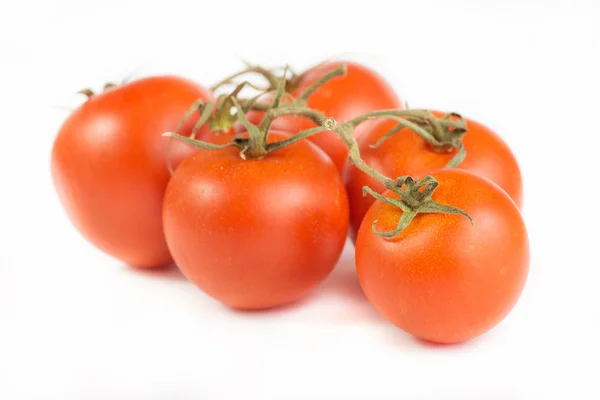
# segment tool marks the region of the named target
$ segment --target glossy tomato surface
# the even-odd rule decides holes
[[[395,120],[382,120],[373,125],[358,138],[359,147],[361,156],[368,165],[385,175],[394,178],[405,175],[416,176],[423,176],[445,166],[456,153],[456,150],[449,152],[441,152],[436,150],[414,132],[404,129],[389,138],[376,148],[370,147],[395,126]],[[467,119],[467,132],[462,140],[467,152],[466,159],[457,167],[490,179],[504,189],[520,208],[522,204],[523,190],[521,173],[516,158],[506,143],[493,131],[480,123]],[[353,240],[355,240],[357,232],[368,209],[374,201],[373,196],[363,196],[362,187],[368,186],[381,194],[385,189],[383,185],[348,162],[344,171],[344,179],[349,197],[351,212],[350,233]],[[444,113],[433,111],[436,116],[441,117]]]
[[[231,307],[243,309],[263,309],[292,302],[304,296],[328,275],[335,265],[344,246],[348,225],[348,202],[341,177],[333,164],[322,151],[308,141],[301,141],[293,145],[269,154],[259,160],[242,160],[239,149],[230,147],[217,151],[201,151],[181,163],[170,182],[165,195],[164,212],[164,224],[167,241],[175,261],[185,276],[210,296]],[[269,141],[285,139],[286,134],[270,133]],[[231,141],[232,135],[224,135],[216,139],[217,144]]]
[[[375,309],[391,322],[403,330],[419,338],[440,343],[462,342],[482,334],[498,324],[512,309],[524,288],[529,268],[529,250],[526,229],[518,208],[505,192],[492,182],[477,175],[459,169],[446,169],[432,173],[440,184],[432,197],[437,202],[458,207],[468,213],[473,218],[473,225],[465,216],[441,214],[419,214],[397,237],[385,238],[373,234],[371,227],[375,220],[378,231],[393,231],[403,211],[394,206],[377,200],[369,210],[359,230],[356,245],[356,263],[358,276],[363,290]],[[384,192],[387,198],[392,192]]]
[[[404,108],[401,100],[387,82],[373,70],[356,63],[339,61],[323,63],[309,69],[302,74],[297,87],[293,88],[292,95],[296,98],[300,97],[305,90],[321,77],[342,64],[347,64],[347,75],[334,78],[316,90],[308,100],[308,107],[318,110],[340,122],[344,122],[355,117],[375,110]],[[328,154],[340,171],[343,169],[348,153],[347,148],[334,132],[325,132],[309,138],[312,142],[316,144]],[[316,126],[309,120],[301,117],[285,116],[275,120],[272,126],[275,130],[294,133]],[[252,112],[248,113],[249,120],[254,123],[259,123],[263,116],[262,112]],[[355,136],[359,136],[364,127],[355,130]],[[260,101],[268,101],[273,98],[266,96]]]
[[[62,126],[53,146],[51,165],[54,184],[63,206],[75,227],[96,247],[130,265],[141,267],[153,267],[165,265],[172,261],[164,237],[162,226],[162,202],[165,188],[170,177],[166,163],[168,139],[160,136],[164,132],[174,130],[188,109],[196,99],[213,100],[212,94],[206,89],[190,81],[176,77],[162,76],[142,79],[114,88],[93,96],[69,116]],[[174,165],[194,153],[195,149],[178,141],[172,140],[171,157]],[[179,130],[180,134],[188,135],[198,115],[195,115]],[[207,129],[202,129],[199,136],[207,135]]]

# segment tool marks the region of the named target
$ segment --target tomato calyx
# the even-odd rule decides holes
[[[237,120],[236,115],[231,113],[231,110],[234,105],[232,99],[237,96],[245,86],[250,85],[250,82],[241,82],[231,93],[218,96],[214,114],[205,122],[214,134],[220,134],[229,132],[232,127]]]
[[[398,222],[396,229],[389,231],[378,231],[377,226],[378,220],[373,221],[372,226],[372,232],[377,235],[384,237],[394,237],[404,230],[419,213],[431,213],[458,214],[466,217],[473,223],[472,218],[465,212],[459,208],[438,203],[431,198],[433,193],[439,184],[435,178],[431,176],[427,176],[417,181],[408,175],[397,178],[394,188],[387,187],[400,197],[396,199],[382,196],[367,186],[363,187],[363,195],[369,194],[378,200],[395,206],[403,210],[403,212]]]
[[[454,168],[461,164],[467,155],[462,140],[465,133],[467,133],[466,122],[462,116],[454,112],[445,114],[443,118],[439,119],[432,119],[420,120],[413,117],[405,117],[405,121],[397,120],[398,124],[383,136],[374,144],[369,147],[373,148],[377,148],[389,138],[397,133],[405,127],[408,127],[427,142],[435,151],[444,152],[449,152],[455,149],[458,150],[452,159],[446,164],[446,168]],[[408,123],[418,125],[420,129],[416,129]]]
[[[427,122],[434,125],[436,117],[427,110],[386,110],[385,111],[369,113],[341,124],[331,118],[325,118],[321,124],[328,129],[337,132],[348,148],[350,161],[358,168],[383,184],[385,188],[398,195],[397,199],[384,197],[367,186],[363,187],[363,195],[370,194],[378,200],[394,205],[403,211],[396,229],[388,232],[381,232],[376,229],[377,220],[373,222],[372,229],[374,234],[384,237],[394,237],[407,227],[417,214],[426,213],[461,214],[473,222],[470,216],[461,209],[448,205],[437,203],[431,197],[438,186],[438,182],[431,176],[427,176],[418,181],[408,176],[402,176],[394,180],[384,175],[366,164],[360,156],[358,143],[352,133],[358,124],[367,120],[382,117],[390,118],[396,120],[401,124],[415,130],[422,129],[421,126]],[[460,127],[464,121],[455,121],[448,126],[454,129],[453,125]]]

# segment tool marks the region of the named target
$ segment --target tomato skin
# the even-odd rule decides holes
[[[414,176],[423,176],[445,166],[456,152],[442,153],[435,150],[424,140],[412,131],[405,129],[390,137],[376,149],[370,147],[395,126],[395,122],[391,120],[381,120],[358,138],[359,147],[361,156],[368,165],[387,176],[396,177],[407,175]],[[487,178],[499,185],[507,192],[520,208],[522,204],[522,177],[517,161],[507,144],[489,128],[475,121],[467,119],[467,132],[462,140],[468,154],[458,168],[469,171]],[[386,189],[381,183],[361,171],[350,163],[346,164],[343,175],[350,202],[351,213],[350,228],[351,239],[355,240],[361,222],[374,200],[373,196],[363,196],[362,188],[367,185],[380,194]],[[434,116],[441,117],[444,113],[433,111]]]
[[[282,305],[300,299],[327,276],[336,264],[344,245],[348,227],[348,202],[341,177],[333,164],[321,150],[307,141],[303,141],[269,154],[260,160],[241,160],[238,148],[228,148],[217,151],[202,151],[182,162],[172,178],[166,191],[163,214],[166,239],[175,261],[185,276],[207,294],[230,307],[242,309],[262,309]],[[280,133],[269,133],[269,141],[279,140],[290,136]],[[216,137],[216,143],[225,143],[232,140],[232,135]]]
[[[510,312],[523,290],[529,269],[529,250],[526,229],[518,208],[503,190],[489,180],[468,172],[456,169],[445,169],[432,173],[440,185],[431,197],[436,201],[461,208],[473,218],[473,225],[462,215],[418,214],[403,232],[392,238],[383,238],[372,233],[371,226],[376,219],[378,231],[389,231],[395,229],[402,211],[394,206],[377,201],[369,210],[359,230],[356,245],[356,263],[359,280],[368,299],[379,313],[401,329],[419,338],[440,343],[456,343],[471,339],[489,330],[497,324]],[[386,192],[383,196],[390,197],[391,192]]]
[[[164,237],[162,226],[162,198],[170,176],[166,165],[167,141],[161,134],[174,129],[196,99],[214,100],[210,91],[190,81],[177,77],[161,76],[141,79],[93,96],[66,119],[57,136],[52,150],[51,165],[54,184],[61,202],[73,224],[96,247],[128,264],[139,267],[156,267],[172,262]],[[197,150],[174,139],[171,148],[171,158],[174,166]],[[190,133],[197,116],[191,118],[178,132],[185,135]],[[200,138],[208,133],[205,128],[199,132]]]
[[[307,70],[301,75],[298,86],[293,90],[292,95],[296,98],[302,95],[307,88],[324,75],[342,64],[347,64],[347,75],[334,78],[316,90],[308,100],[308,107],[322,112],[326,115],[335,119],[339,122],[343,122],[358,116],[375,110],[388,109],[404,109],[403,103],[386,81],[374,71],[357,63],[338,61],[332,61],[320,64]],[[309,139],[328,154],[340,171],[344,168],[348,152],[346,147],[336,133],[329,131],[314,136]],[[274,130],[295,133],[315,127],[313,122],[305,118],[293,116],[284,116],[275,120],[272,126]],[[250,111],[247,118],[254,123],[260,122],[264,112]],[[365,124],[354,131],[357,138],[368,124]],[[273,97],[265,97],[260,101],[269,101]]]

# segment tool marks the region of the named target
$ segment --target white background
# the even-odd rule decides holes
[[[600,9],[599,1],[354,1],[166,1],[157,6],[149,1],[4,1],[0,8],[0,399],[547,399],[597,399],[600,349],[599,173]],[[380,319],[365,300],[353,274],[352,247],[348,246],[334,274],[311,296],[299,304],[270,312],[241,313],[227,310],[198,291],[176,271],[138,272],[97,251],[79,236],[62,211],[51,184],[48,161],[53,138],[68,112],[52,106],[77,104],[81,99],[71,94],[85,86],[100,87],[105,81],[122,78],[137,67],[136,76],[170,72],[186,75],[208,85],[241,67],[240,58],[268,65],[289,63],[300,70],[326,58],[346,55],[382,72],[411,106],[455,110],[487,124],[503,136],[517,155],[524,175],[525,195],[524,215],[531,239],[531,274],[519,305],[501,325],[480,338],[459,346],[432,346],[417,341]]]

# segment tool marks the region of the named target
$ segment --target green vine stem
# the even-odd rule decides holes
[[[327,73],[307,87],[298,98],[294,98],[288,91],[284,91],[284,96],[290,97],[290,104],[300,107],[307,107],[308,100],[312,94],[322,86],[334,78],[345,75],[347,72],[347,68],[345,64],[342,64]],[[255,101],[263,94],[260,94],[255,98],[247,100],[239,99],[240,103],[246,111],[253,110],[266,111],[274,107],[269,103],[263,103]],[[282,87],[289,91],[289,80],[285,80],[286,73],[285,72],[275,89],[269,91],[278,90]],[[286,68],[290,68],[287,65]]]
[[[220,95],[217,99],[214,115],[207,120],[207,125],[211,130],[215,134],[225,133],[229,131],[237,120],[236,116],[231,113],[231,109],[234,105],[232,98],[236,98],[244,87],[250,85],[249,82],[242,82],[229,94]]]
[[[456,207],[435,202],[431,196],[439,185],[433,176],[428,176],[418,180],[405,176],[393,179],[382,174],[365,163],[360,154],[358,144],[353,134],[357,126],[366,121],[377,119],[392,119],[398,124],[375,144],[376,146],[403,128],[409,128],[440,151],[448,151],[454,148],[460,149],[447,166],[459,165],[465,154],[461,139],[466,131],[466,122],[458,114],[450,113],[441,118],[436,118],[430,111],[415,109],[374,111],[340,123],[318,111],[306,107],[306,101],[317,88],[335,77],[345,73],[345,65],[325,75],[311,86],[296,100],[291,103],[282,104],[282,100],[285,95],[287,67],[276,86],[276,93],[271,103],[262,103],[257,101],[258,97],[247,100],[240,100],[236,98],[244,84],[239,85],[228,97],[219,97],[216,114],[223,112],[235,117],[247,130],[248,137],[235,137],[230,144],[216,145],[195,139],[195,134],[202,124],[210,124],[214,118],[212,104],[199,101],[194,104],[184,118],[187,118],[197,110],[201,115],[189,137],[182,136],[174,132],[167,132],[162,135],[178,139],[198,148],[206,150],[218,150],[235,145],[240,151],[240,157],[244,159],[261,159],[268,154],[325,131],[332,131],[337,134],[349,150],[349,158],[356,167],[383,184],[385,188],[396,194],[398,198],[387,198],[365,186],[362,191],[365,195],[370,194],[378,200],[394,205],[403,211],[396,228],[388,232],[377,231],[377,220],[372,225],[373,233],[383,237],[393,237],[405,229],[418,214],[427,213],[460,214],[473,222],[469,215]],[[317,126],[300,132],[283,140],[267,143],[267,137],[273,120],[286,115],[300,116],[312,120]],[[259,125],[251,124],[244,114],[250,109],[265,111],[265,115]],[[231,108],[236,109],[234,115]]]
[[[342,64],[325,74],[320,78],[313,83],[307,88],[303,92],[298,99],[297,105],[302,106],[306,106],[308,100],[313,93],[318,89],[333,78],[341,76],[345,76],[347,73],[347,68],[346,64]]]
[[[182,121],[174,132],[176,133],[184,121],[188,119],[196,112],[200,112],[204,118],[200,119],[194,128],[190,137],[194,139],[200,124],[206,124],[213,132],[217,134],[229,131],[234,123],[238,120],[246,129],[250,137],[249,141],[243,144],[241,155],[245,157],[258,159],[269,153],[285,146],[286,144],[267,143],[267,138],[272,122],[280,116],[289,115],[302,116],[316,121],[317,128],[309,130],[306,134],[311,135],[327,130],[320,125],[324,115],[305,106],[306,100],[317,89],[332,79],[346,73],[346,66],[342,65],[327,73],[308,87],[298,99],[291,98],[289,103],[282,104],[283,98],[292,96],[285,91],[288,67],[285,67],[278,83],[272,103],[258,102],[259,97],[266,93],[260,93],[251,99],[239,100],[238,95],[249,82],[241,82],[230,94],[218,96],[215,108],[211,104],[198,101],[191,106],[184,116]],[[251,124],[244,115],[250,110],[258,110],[265,111],[265,115],[258,126]],[[215,111],[211,114],[205,110],[210,106]],[[230,80],[229,76],[224,80]],[[255,67],[249,68],[254,71]],[[238,142],[241,146],[243,142]]]
[[[298,82],[299,76],[287,66],[285,67],[282,77],[276,71],[283,68],[277,67],[272,69],[268,69],[260,66],[254,65],[244,62],[246,68],[228,76],[210,88],[213,92],[226,85],[232,84],[236,84],[235,81],[239,77],[251,74],[259,75],[267,81],[268,87],[259,89],[261,91],[272,91],[277,90],[280,85],[283,77],[284,89],[295,86]],[[292,75],[288,78],[288,72]]]
[[[283,68],[274,68],[270,70],[259,66],[254,66],[246,63],[246,68],[227,77],[210,88],[213,92],[225,85],[235,83],[235,79],[245,75],[254,73],[260,75],[268,82],[268,88],[260,88],[252,85],[246,81],[247,84],[262,92],[276,91],[283,87],[284,92],[289,92],[297,87],[301,76],[296,73],[287,65]],[[306,106],[309,98],[321,86],[332,79],[339,76],[345,75],[347,71],[346,65],[342,64],[325,74],[306,88],[299,97],[295,100],[294,104],[298,106]],[[257,104],[255,109],[265,110],[269,108],[269,104]],[[284,70],[280,76],[276,71],[280,69]],[[242,106],[245,103],[241,102]]]
[[[260,126],[250,123],[245,116],[241,105],[236,98],[231,98],[238,111],[238,118],[248,131],[248,138],[236,138],[229,144],[219,146],[168,132],[164,136],[173,137],[204,150],[218,150],[232,145],[240,148],[240,157],[244,159],[260,159],[268,154],[324,131],[335,131],[349,150],[349,157],[356,167],[382,183],[384,187],[397,195],[397,199],[384,197],[367,186],[363,187],[363,193],[372,195],[376,199],[393,205],[403,210],[397,226],[393,231],[383,232],[377,230],[375,220],[372,226],[373,233],[383,237],[392,237],[404,230],[418,213],[438,213],[463,215],[472,221],[470,215],[455,207],[435,202],[431,197],[439,183],[431,175],[417,181],[410,177],[405,176],[393,179],[382,174],[365,163],[360,154],[358,144],[352,132],[360,123],[377,118],[390,118],[396,120],[398,124],[416,131],[423,130],[423,135],[431,135],[423,126],[439,126],[444,130],[464,129],[464,120],[454,120],[450,118],[438,119],[428,110],[388,110],[369,113],[343,123],[339,123],[319,112],[305,107],[299,107],[294,105],[280,104],[284,89],[279,89],[271,108],[266,114]],[[299,115],[310,119],[319,126],[301,132],[286,139],[265,144],[270,120],[284,115]],[[208,113],[204,109],[203,116]]]
[[[215,105],[209,102],[205,103],[201,100],[195,101],[188,109],[182,118],[174,132],[176,132],[180,129],[184,122],[188,120],[194,113],[198,112],[203,115],[207,108],[211,108],[212,114],[208,113],[205,119],[202,119],[202,124],[207,125],[210,130],[215,134],[220,134],[229,132],[234,124],[238,119],[237,115],[231,111],[235,106],[234,101],[244,87],[251,85],[249,82],[242,82],[228,94],[223,94],[218,97]],[[246,102],[256,102],[258,98],[264,94],[264,92],[249,100]],[[196,126],[192,133],[191,137],[195,138],[196,132],[200,126]],[[267,110],[271,105],[267,104]]]
[[[285,90],[285,83],[287,72],[287,67],[286,65],[281,81],[278,86],[271,106],[272,109],[277,109],[281,105],[281,101],[283,97]],[[261,134],[262,147],[266,149],[267,136],[274,118],[264,117],[258,127]],[[234,101],[234,103],[239,115],[238,119],[248,130],[251,124],[245,123],[244,119],[247,122],[245,115],[244,110],[239,103]]]
[[[394,180],[382,174],[366,164],[360,155],[358,144],[351,131],[361,122],[372,119],[372,115],[366,114],[365,115],[341,124],[330,118],[323,121],[323,125],[338,134],[349,149],[349,158],[357,168],[380,182],[389,190],[398,195],[398,199],[384,197],[367,186],[363,186],[363,195],[370,194],[378,200],[391,204],[403,210],[402,215],[395,230],[387,232],[381,232],[376,229],[377,220],[373,221],[372,229],[373,233],[385,237],[393,237],[400,233],[414,218],[419,213],[461,214],[473,222],[470,216],[459,208],[435,202],[431,197],[439,183],[431,176],[427,176],[418,181],[408,176],[403,176]],[[435,118],[430,112],[423,110],[413,110],[429,120],[429,116]],[[389,110],[392,111],[388,117],[397,112],[394,110]],[[405,112],[408,110],[397,110]]]

